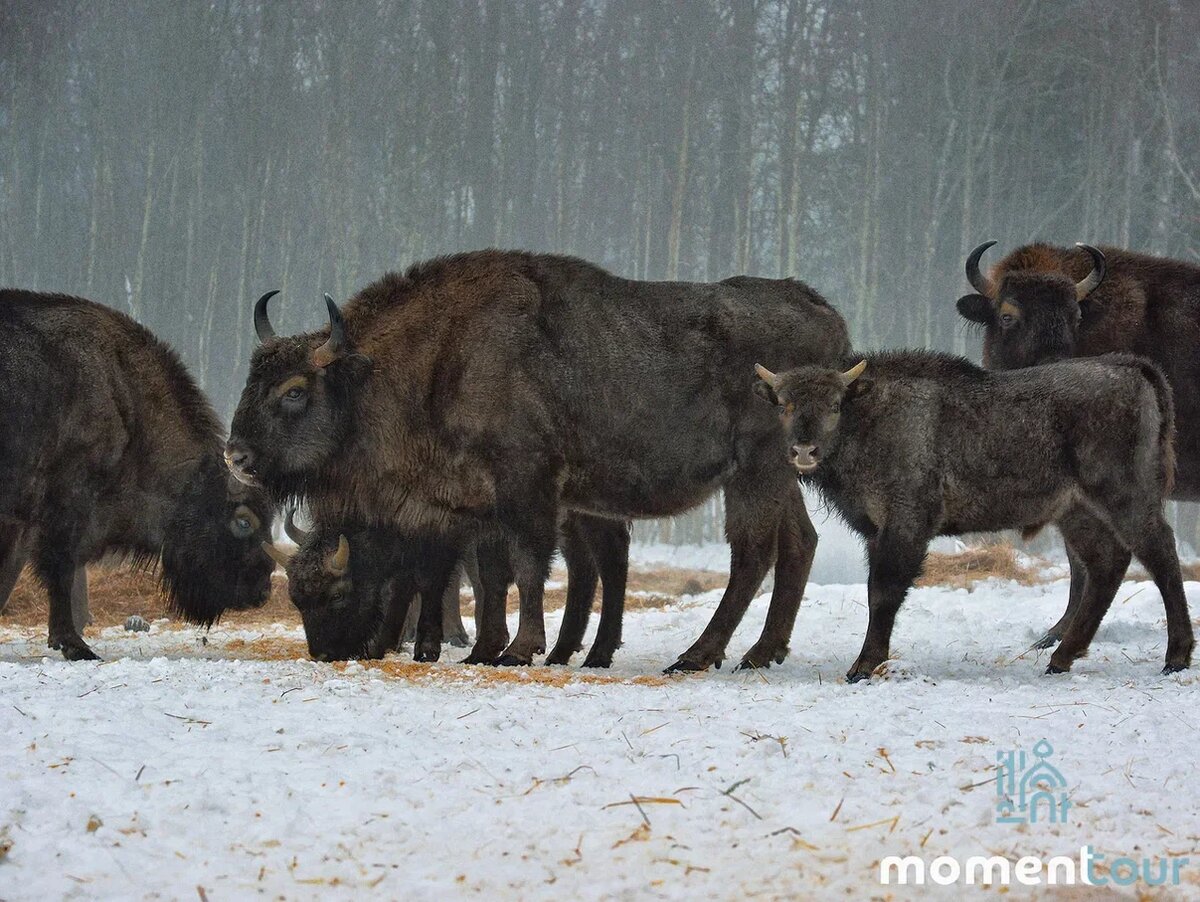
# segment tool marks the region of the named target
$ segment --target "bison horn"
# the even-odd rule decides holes
[[[344,324],[342,315],[336,304],[327,292],[324,296],[326,302],[330,323],[330,335],[328,340],[314,352],[314,361],[318,367],[328,366],[342,355],[345,341]]]
[[[334,576],[344,576],[348,569],[350,550],[349,542],[343,533],[339,537],[339,542],[337,550],[329,556],[326,563],[327,569]]]
[[[255,304],[253,317],[255,329],[260,342],[265,342],[275,337],[276,333],[269,320],[267,306],[270,299],[279,293],[279,290],[273,290],[262,295]]]
[[[841,378],[844,384],[848,386],[852,383],[863,373],[867,365],[867,360],[863,360],[845,372],[841,374]]]
[[[310,533],[299,528],[295,523],[294,517],[295,511],[295,507],[289,507],[286,514],[284,528],[286,535],[294,542],[298,545],[303,545],[310,537]]]
[[[262,547],[266,554],[279,565],[286,569],[291,559],[295,552],[278,546],[271,542],[263,541]]]
[[[996,241],[988,241],[975,248],[967,258],[965,269],[967,278],[972,287],[979,293],[991,299],[996,299],[996,286],[990,278],[982,274],[979,268],[979,262],[984,252],[996,244]]]
[[[1075,285],[1077,301],[1083,301],[1094,289],[1100,285],[1106,274],[1106,260],[1104,255],[1098,248],[1078,242],[1076,246],[1083,249],[1091,256],[1093,263],[1093,269],[1085,279]]]
[[[756,363],[755,370],[760,379],[773,388],[778,388],[779,377],[761,365]]]

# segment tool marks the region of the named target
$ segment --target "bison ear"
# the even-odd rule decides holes
[[[866,394],[873,389],[874,379],[868,376],[860,376],[847,386],[844,398],[849,400]]]
[[[967,320],[984,325],[990,324],[995,316],[991,300],[982,294],[970,294],[959,298],[956,304],[959,314]]]

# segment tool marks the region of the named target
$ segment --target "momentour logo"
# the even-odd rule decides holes
[[[971,856],[962,861],[952,856],[941,856],[928,863],[919,856],[886,856],[880,861],[879,880],[882,885],[923,885],[929,883],[945,886],[961,883],[969,885],[1064,885],[1129,886],[1139,882],[1152,886],[1181,884],[1181,871],[1191,860],[1186,857],[1157,859],[1120,857],[1108,861],[1105,855],[1097,852],[1090,846],[1082,846],[1078,858],[1070,856],[1055,856],[1045,860],[1037,856],[1025,856],[1013,861],[1003,856]]]
[[[940,856],[929,862],[918,856],[884,856],[879,863],[879,882],[884,885],[951,885],[956,884],[1000,886],[1079,885],[1126,887],[1138,883],[1151,886],[1180,885],[1182,869],[1191,861],[1185,857],[1149,858],[1116,857],[1110,860],[1090,845],[1081,846],[1078,857],[1063,855],[1050,857],[1024,856],[1014,860],[998,855],[975,855],[962,860],[953,856]],[[996,823],[1033,825],[1066,823],[1072,806],[1066,792],[1067,782],[1060,771],[1049,761],[1054,749],[1044,738],[1034,745],[1031,756],[1021,749],[997,753]]]

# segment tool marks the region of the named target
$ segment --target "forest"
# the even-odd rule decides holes
[[[1200,5],[1172,0],[1006,0],[985,4],[945,0],[685,0],[354,0],[125,2],[0,1],[0,285],[79,294],[126,311],[174,344],[225,417],[232,409],[253,341],[250,305],[264,290],[282,288],[276,319],[280,329],[313,328],[323,321],[322,291],[342,300],[376,276],[431,256],[488,245],[577,254],[632,278],[714,280],[740,273],[799,278],[819,289],[844,313],[858,346],[931,346],[978,356],[979,341],[955,313],[966,253],[982,240],[997,239],[997,254],[1030,240],[1108,242],[1194,261],[1200,249]],[[701,514],[679,527],[694,538],[720,538],[714,516]],[[653,535],[680,538],[666,523]]]

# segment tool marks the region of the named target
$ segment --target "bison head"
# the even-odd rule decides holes
[[[234,416],[225,459],[236,478],[249,485],[262,486],[276,498],[303,494],[308,481],[347,439],[349,428],[353,393],[368,375],[371,361],[351,348],[339,308],[326,294],[329,333],[277,337],[267,315],[267,302],[278,292],[269,292],[257,301],[253,317],[260,344],[252,356],[249,376]]]
[[[843,402],[850,396],[862,393],[869,388],[869,380],[859,378],[867,366],[863,361],[844,373],[817,367],[802,367],[776,375],[759,364],[755,368],[759,378],[755,391],[777,407],[784,430],[791,462],[800,474],[813,473],[836,447]]]
[[[356,552],[352,555],[350,542],[343,533],[332,531],[326,534],[319,531],[305,539],[298,551],[290,554],[277,546],[267,545],[268,553],[287,568],[290,597],[301,615],[311,657],[325,661],[383,657],[387,650],[381,634],[392,599],[393,586],[374,555],[370,541],[356,541]]]
[[[1104,278],[1106,265],[1103,253],[1092,246],[1078,244],[1093,258],[1092,272],[1079,283],[1063,272],[1036,270],[1004,270],[996,281],[980,272],[979,261],[983,253],[996,242],[986,242],[973,250],[966,262],[966,277],[977,292],[958,299],[957,309],[964,318],[985,327],[983,360],[986,367],[998,369],[1011,369],[1051,362],[1074,356],[1081,319],[1081,304]]]
[[[270,537],[272,509],[264,493],[233,480],[218,457],[205,458],[184,485],[182,495],[165,527],[161,552],[162,582],[171,606],[190,621],[211,626],[226,610],[259,607],[269,599],[273,565],[262,550],[261,543]]]

